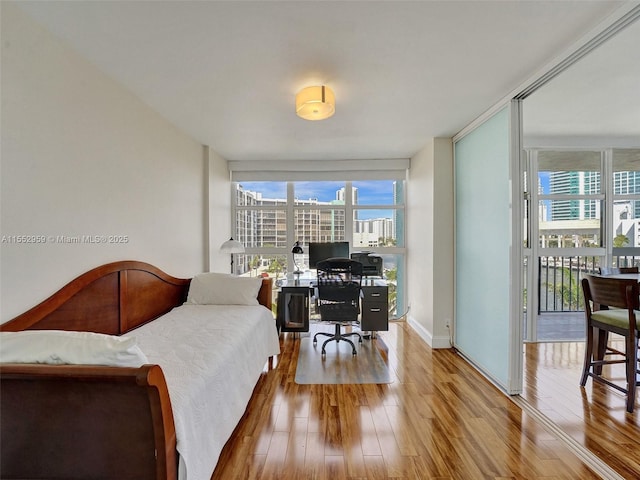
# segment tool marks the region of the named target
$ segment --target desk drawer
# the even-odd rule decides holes
[[[388,330],[388,286],[370,285],[368,286],[362,286],[362,301],[361,306],[362,310],[361,321],[361,329],[364,331],[384,331]]]
[[[370,287],[364,286],[362,288],[363,297],[362,299],[363,303],[376,302],[382,302],[387,303],[388,299],[388,287],[384,287],[374,286]]]
[[[387,303],[377,302],[371,303],[363,304],[362,308],[361,325],[361,329],[365,331],[384,331],[388,330],[388,320]]]

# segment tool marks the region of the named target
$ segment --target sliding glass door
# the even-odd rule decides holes
[[[519,102],[513,101],[467,133],[455,139],[455,276],[455,346],[464,356],[494,382],[511,395],[521,390],[521,360],[520,319],[522,315],[521,247],[522,241],[521,217],[522,207],[520,187]]]

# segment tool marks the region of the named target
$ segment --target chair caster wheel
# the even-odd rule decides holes
[[[357,355],[357,351],[355,350],[353,350],[353,354],[352,352],[353,356],[355,356]]]

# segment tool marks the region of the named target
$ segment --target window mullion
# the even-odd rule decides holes
[[[286,225],[287,251],[286,259],[288,272],[292,272],[294,270],[293,259],[293,254],[290,255],[290,251],[293,245],[297,240],[295,233],[295,218],[294,205],[295,201],[294,194],[294,182],[287,182],[287,191],[286,214]]]
[[[601,221],[604,227],[602,244],[606,249],[604,265],[612,265],[613,255],[613,204],[614,200],[613,175],[613,163],[612,150],[607,148],[602,154],[601,191],[605,194],[604,209]]]
[[[351,181],[347,181],[345,187],[345,200],[344,204],[345,208],[345,232],[344,236],[345,240],[349,242],[349,245],[353,246],[353,220],[354,216],[353,212],[354,208],[353,201],[353,187]]]

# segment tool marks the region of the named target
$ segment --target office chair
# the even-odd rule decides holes
[[[331,322],[335,324],[335,333],[318,332],[314,336],[312,344],[316,345],[318,336],[330,337],[322,344],[322,356],[326,355],[325,346],[332,341],[344,341],[352,345],[353,355],[358,354],[354,344],[348,337],[357,336],[361,344],[363,339],[359,333],[353,332],[345,334],[341,332],[341,325],[352,325],[357,322],[360,311],[361,282],[363,266],[360,262],[346,258],[337,257],[318,262],[317,267],[317,300],[321,321]]]

